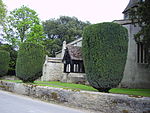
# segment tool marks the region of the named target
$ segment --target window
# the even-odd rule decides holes
[[[84,68],[83,62],[75,62],[77,63],[67,64],[64,63],[64,72],[68,73],[72,72],[70,73],[85,73]]]
[[[143,64],[148,63],[147,59],[148,49],[145,48],[144,44],[140,42],[141,43],[137,43],[137,63],[139,63]]]

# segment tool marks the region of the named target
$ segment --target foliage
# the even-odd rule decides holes
[[[87,22],[83,22],[74,17],[62,16],[61,17],[57,19],[53,19],[47,20],[44,22],[43,23],[44,31],[47,37],[47,38],[44,42],[45,45],[47,45],[46,47],[47,51],[51,52],[49,54],[50,56],[54,56],[55,55],[54,53],[61,49],[63,42],[64,41],[68,42],[67,43],[72,41],[82,36],[83,28],[91,23]],[[56,50],[55,48],[56,46]],[[54,45],[51,45],[52,44]]]
[[[62,45],[60,43],[62,42],[58,39],[45,39],[43,43],[44,47],[45,45],[46,54],[52,57],[54,57],[55,56],[55,52],[57,52],[62,49]]]
[[[91,86],[92,86],[100,91],[104,91],[106,92],[110,89],[116,87],[119,83],[121,81],[124,69],[127,53],[127,31],[125,28],[118,24],[112,23],[101,23],[99,24],[90,25],[84,29],[83,38],[83,46],[82,48],[83,52],[83,56],[86,74],[87,76],[87,78]]]
[[[11,75],[15,75],[15,70],[17,55],[17,51],[13,48],[14,47],[8,44],[1,44],[0,46],[0,50],[4,50],[10,53],[10,59],[8,73],[6,74]]]
[[[0,51],[0,76],[3,76],[7,73],[9,65],[10,56],[9,52],[1,50]]]
[[[40,26],[40,21],[36,12],[33,10],[25,6],[21,6],[23,7],[14,10],[10,12],[10,16],[7,17],[6,21],[7,23],[5,25],[4,32],[4,36],[5,40],[12,44],[13,45],[17,45],[21,42],[34,42],[39,43],[39,40],[42,41],[42,39],[44,36],[43,28],[41,24]]]
[[[29,43],[22,43],[18,52],[18,54],[16,66],[16,76],[22,80],[24,82],[32,82],[37,79],[41,76],[42,76],[42,69],[44,61],[44,50],[43,46],[37,44]]]
[[[42,44],[43,42],[43,38],[45,38],[44,33],[43,26],[39,24],[37,24],[32,27],[31,28],[31,32],[28,34],[27,35],[28,39],[27,37],[26,42],[31,42],[36,44],[37,43]]]
[[[141,30],[135,35],[135,39],[137,42],[142,41],[144,44],[145,42],[146,48],[149,48],[150,50],[150,12],[149,14],[150,10],[150,0],[146,0],[142,2],[139,2],[138,7],[130,10],[129,14],[130,18],[131,19],[132,19],[133,24],[138,24],[141,28]],[[150,65],[150,54],[148,54],[148,61]]]
[[[0,25],[3,25],[4,24],[4,20],[6,19],[4,19],[6,15],[6,9],[4,4],[2,0],[0,0]]]

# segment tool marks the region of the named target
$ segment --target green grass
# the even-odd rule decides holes
[[[99,91],[90,86],[79,84],[68,83],[64,83],[56,81],[50,81],[46,82],[40,81],[36,81],[33,83],[43,85],[44,82],[44,85],[48,86],[48,85],[57,87],[61,88],[59,87],[64,88],[77,89],[81,90],[92,91]]]
[[[80,84],[66,83],[55,81],[36,81],[32,84],[43,86],[56,87],[57,88],[72,89],[82,90],[91,91],[99,91],[90,86]],[[19,83],[22,83],[22,81],[20,80],[4,80],[7,81]]]
[[[18,83],[23,83],[22,80],[4,80],[2,81],[6,81]]]
[[[150,89],[122,89],[118,88],[114,88],[109,91],[111,93],[124,94],[133,95],[137,96],[141,96],[150,97]]]
[[[79,84],[68,83],[64,83],[56,81],[35,81],[33,84],[41,86],[45,86],[52,87],[61,88],[75,90],[79,91],[79,90],[94,91],[99,91],[90,86]],[[150,97],[150,89],[126,89],[114,88],[108,91],[111,93],[120,94],[124,94],[137,96],[141,96]],[[22,81],[20,80],[4,80],[7,81],[19,83],[22,83]]]

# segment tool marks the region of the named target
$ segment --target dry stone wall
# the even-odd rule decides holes
[[[3,81],[0,81],[0,89],[12,92],[19,94],[26,95],[32,97],[37,98],[48,101],[53,101],[67,105],[73,105],[71,106],[81,107],[86,109],[95,110],[95,112],[110,113],[150,113],[150,97],[133,97],[126,95],[116,94],[112,94],[96,92],[83,91],[67,89],[60,88],[56,88],[41,86],[32,85],[20,83],[15,83]]]

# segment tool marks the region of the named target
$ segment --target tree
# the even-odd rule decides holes
[[[8,44],[0,44],[0,50],[6,51],[10,53],[10,60],[9,64],[8,73],[6,74],[11,75],[15,75],[16,59],[17,59],[17,52],[13,46]]]
[[[27,41],[39,43],[39,39],[41,41],[44,35],[43,28],[41,24],[40,26],[40,21],[36,12],[33,10],[25,6],[21,6],[23,7],[14,10],[10,12],[10,16],[7,17],[7,22],[5,26],[4,32],[5,32],[4,38],[10,43],[14,45],[18,45],[18,43],[23,42],[29,42]]]
[[[16,76],[22,80],[24,82],[32,82],[37,79],[41,76],[42,76],[42,69],[44,61],[44,56],[45,58],[44,52],[44,50],[43,46],[42,46],[38,44],[28,43],[22,43],[20,46],[20,48],[18,52],[18,54],[16,66]]]
[[[75,17],[61,16],[61,17],[57,19],[53,19],[47,20],[44,22],[43,23],[44,31],[47,36],[47,40],[43,42],[47,45],[48,45],[50,46],[45,47],[49,50],[53,50],[51,51],[50,51],[49,55],[55,56],[54,55],[56,49],[57,51],[61,49],[63,42],[64,41],[68,42],[67,43],[72,41],[82,36],[83,31],[84,27],[90,24],[89,22],[83,22],[79,20]],[[54,45],[55,46],[51,45],[50,45],[52,42]],[[54,48],[57,46],[57,49]],[[49,45],[49,42],[51,43]],[[51,40],[52,40],[52,41],[48,41]]]
[[[62,48],[63,47],[59,44],[62,42],[58,39],[45,39],[43,43],[44,47],[45,45],[46,54],[53,57],[55,56],[55,52],[57,52],[61,50]]]
[[[125,65],[127,54],[128,42],[127,33],[127,29],[118,24],[112,23],[101,23],[99,24],[90,25],[84,29],[82,47],[83,57],[86,75],[89,83],[92,86],[100,91],[108,92],[108,90],[117,86],[120,82],[123,76],[123,73]]]
[[[4,4],[2,0],[0,0],[0,36],[1,36],[1,32],[1,28],[3,28],[5,21],[6,14],[7,12]],[[2,38],[1,37],[0,38],[0,44],[2,40]]]
[[[4,19],[6,15],[6,11],[7,12],[4,4],[2,0],[0,0],[0,25],[3,25],[4,24],[4,20],[6,19]]]
[[[37,24],[33,26],[32,25],[31,30],[29,34],[27,34],[28,39],[27,37],[26,42],[31,42],[36,44],[37,43],[42,44],[43,42],[44,37],[45,39],[44,33],[43,26],[39,24]]]
[[[150,0],[145,0],[141,2],[139,2],[138,7],[135,8],[130,10],[130,19],[132,19],[133,24],[136,24],[134,25],[138,24],[141,28],[141,29],[135,36],[135,40],[138,42],[143,42],[146,46],[147,49],[150,49]],[[148,54],[148,61],[150,65],[150,54]]]
[[[7,73],[9,65],[10,56],[9,52],[2,50],[0,50],[0,76],[3,76]]]

